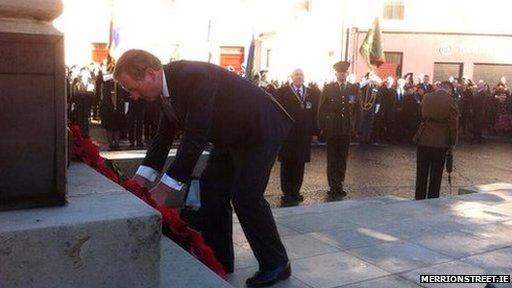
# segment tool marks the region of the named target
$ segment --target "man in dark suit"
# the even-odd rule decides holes
[[[291,126],[293,121],[272,96],[241,77],[213,64],[188,61],[178,61],[163,67],[156,56],[142,50],[129,50],[119,58],[113,76],[130,93],[132,98],[152,101],[163,98],[162,113],[157,134],[148,150],[147,154],[134,179],[147,187],[163,167],[177,130],[183,130],[181,141],[174,161],[157,185],[150,190],[153,199],[160,205],[178,207],[183,203],[184,191],[191,180],[191,175],[198,159],[209,141],[213,146],[206,167],[200,179],[202,206],[205,222],[202,226],[202,234],[228,272],[233,272],[232,214],[231,202],[254,254],[259,263],[259,271],[245,282],[251,287],[271,285],[290,276],[291,270],[287,254],[281,241],[268,203],[263,197],[277,153]]]
[[[331,197],[343,197],[347,194],[343,189],[343,183],[345,178],[346,166],[350,141],[350,137],[355,129],[355,121],[359,115],[358,111],[359,103],[359,88],[355,85],[347,82],[347,71],[350,63],[345,61],[337,62],[333,67],[336,72],[337,81],[326,85],[321,96],[319,111],[319,126],[326,138],[327,146],[327,171]]]
[[[423,75],[422,79],[420,79],[421,81],[420,85],[419,83],[418,85],[422,87],[425,92],[426,93],[430,93],[434,91],[434,87],[433,86],[430,82],[430,78],[429,75]]]
[[[471,106],[471,113],[470,113],[472,136],[472,141],[480,144],[483,140],[482,133],[484,117],[485,107],[485,102],[487,98],[489,93],[489,89],[487,84],[483,81],[479,81],[477,85],[477,89],[472,99]]]
[[[318,135],[317,122],[318,99],[319,95],[314,93],[304,85],[304,72],[300,69],[295,69],[291,75],[292,82],[287,85],[280,88],[277,92],[276,98],[279,102],[292,117],[295,121],[290,132],[281,149],[278,158],[281,163],[281,188],[283,192],[282,202],[282,206],[288,206],[295,205],[303,201],[303,197],[300,193],[300,189],[302,185],[304,173],[305,163],[310,161],[312,136]]]
[[[385,142],[390,142],[392,139],[392,135],[394,135],[394,125],[396,117],[395,113],[396,101],[396,90],[394,86],[394,78],[388,77],[387,79],[380,88],[379,92],[380,96],[380,108],[376,116],[374,127],[375,125],[375,131],[378,140]]]
[[[144,104],[142,100],[137,100],[129,99],[129,108],[127,117],[128,123],[128,134],[131,148],[135,147],[140,148],[144,147],[142,140],[144,119]]]

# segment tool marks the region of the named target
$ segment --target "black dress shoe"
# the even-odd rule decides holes
[[[291,267],[288,261],[285,265],[280,266],[273,270],[265,271],[260,271],[256,272],[254,276],[246,280],[247,287],[267,287],[272,285],[282,280],[288,279],[291,275]]]

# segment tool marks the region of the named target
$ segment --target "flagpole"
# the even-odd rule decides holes
[[[109,28],[109,33],[107,45],[107,60],[105,69],[108,71],[112,70],[112,63],[113,61],[111,53],[111,49],[113,33],[113,1],[115,0],[109,0],[110,11]]]
[[[211,27],[212,21],[211,16],[208,23],[207,41],[208,45],[208,63],[211,63],[212,56],[211,49]]]
[[[111,41],[113,34],[112,36],[113,30],[113,6],[114,8],[113,1],[115,0],[109,0],[110,11],[109,28],[109,35],[107,49],[110,50]]]

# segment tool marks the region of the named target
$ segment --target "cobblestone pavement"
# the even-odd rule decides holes
[[[416,166],[415,146],[398,144],[386,146],[367,146],[351,145],[349,152],[345,186],[348,193],[347,199],[377,196],[392,195],[413,199],[414,193]],[[512,182],[512,141],[505,139],[490,139],[484,144],[472,144],[463,142],[454,149],[454,171],[452,175],[452,193],[457,194],[458,188],[472,185],[499,182]],[[303,204],[320,203],[326,201],[328,187],[326,171],[326,151],[325,146],[315,146],[312,151],[312,161],[306,165],[304,181],[301,191],[305,199]],[[280,165],[275,163],[266,193],[266,197],[273,207],[279,206],[281,194],[279,176]],[[448,174],[445,172],[440,195],[449,195]]]

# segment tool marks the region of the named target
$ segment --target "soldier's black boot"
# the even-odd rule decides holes
[[[297,193],[293,195],[293,199],[298,203],[302,203],[304,201],[304,197],[299,193]]]
[[[281,197],[281,207],[285,207],[294,206],[298,205],[298,201],[293,197],[292,197],[289,195],[285,195]]]
[[[344,191],[342,186],[340,186],[340,187],[332,189],[329,192],[329,196],[330,200],[339,200],[343,199],[343,197],[347,196],[347,195],[346,191]]]

